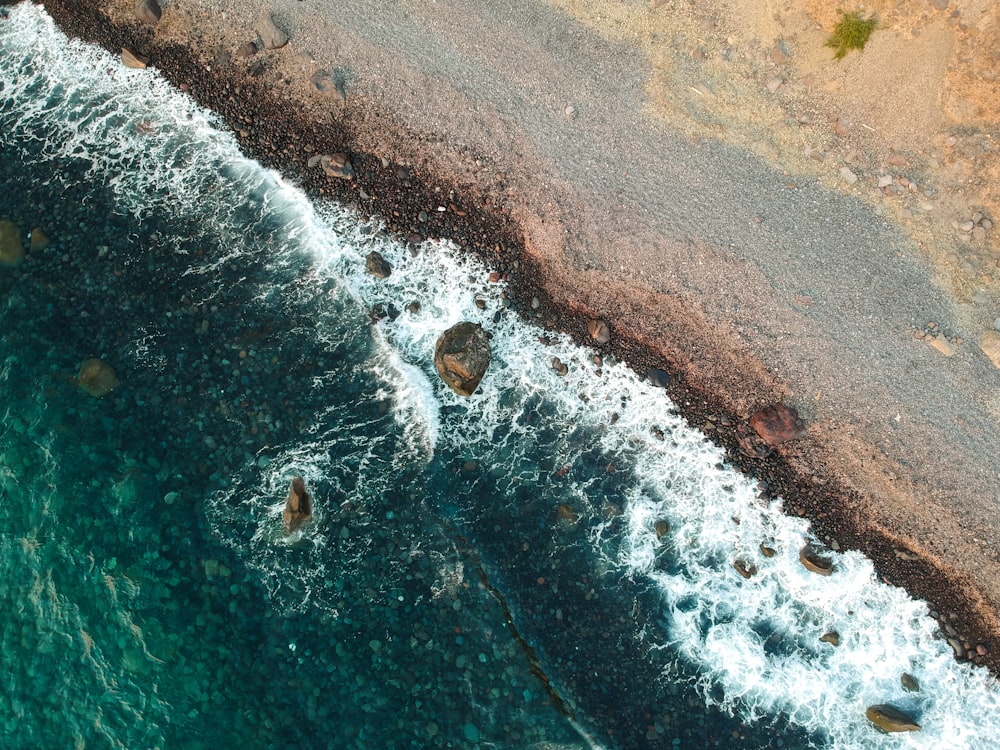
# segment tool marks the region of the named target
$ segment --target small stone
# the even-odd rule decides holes
[[[776,554],[776,550],[768,546],[763,543],[761,543],[759,548],[761,552],[765,557],[770,558],[774,557]]]
[[[879,704],[868,707],[866,711],[866,717],[878,728],[889,733],[915,731],[919,731],[921,728],[912,717],[900,710],[888,704]]]
[[[274,22],[272,18],[269,16],[264,18],[256,25],[255,29],[259,35],[265,49],[270,50],[278,49],[286,45],[288,41],[288,36]]]
[[[126,67],[136,69],[145,69],[149,62],[149,58],[142,55],[124,46],[121,50],[121,58],[122,62]]]
[[[840,637],[838,631],[829,631],[820,637],[820,641],[828,643],[834,647],[838,647],[840,642]]]
[[[541,303],[538,297],[532,297],[530,304],[532,310],[537,310],[540,306]]]
[[[956,350],[944,335],[930,336],[926,339],[930,345],[945,357],[952,357],[956,352]]]
[[[775,92],[784,84],[783,80],[779,77],[773,77],[767,81],[766,87],[771,94]]]
[[[157,1],[158,0],[142,0],[135,8],[135,15],[142,22],[154,25],[159,22],[162,16],[162,10]]]
[[[800,551],[799,557],[802,564],[809,571],[825,576],[831,575],[833,568],[833,563],[831,559],[820,555],[816,549],[810,544],[806,544]]]
[[[975,225],[973,221],[967,220],[968,221],[961,222],[958,227],[961,231],[966,232],[971,232]]]
[[[883,175],[879,177],[877,184],[879,188],[884,188],[889,186],[893,184],[893,179],[894,179],[892,175]]]
[[[912,675],[905,672],[901,674],[900,681],[903,689],[909,692],[918,692],[920,688],[918,680]]]
[[[564,363],[557,357],[552,357],[551,365],[554,371],[561,376],[566,376],[568,372],[568,366]]]
[[[251,57],[259,52],[259,49],[255,41],[249,41],[238,47],[235,53],[237,57],[246,58]]]
[[[854,185],[858,180],[857,176],[850,168],[846,166],[842,166],[839,171],[840,174],[844,181],[849,185]]]
[[[600,319],[591,319],[588,324],[588,330],[589,334],[596,343],[600,345],[604,345],[610,340],[611,334],[610,329],[607,323]]]
[[[387,278],[391,275],[392,269],[390,265],[378,251],[371,251],[366,257],[366,270],[372,275],[378,278]]]
[[[986,234],[986,230],[981,226],[975,226],[972,231],[973,238],[977,240],[981,240],[985,238]]]
[[[992,228],[993,222],[987,218],[983,218],[979,223],[982,228],[987,231]]]

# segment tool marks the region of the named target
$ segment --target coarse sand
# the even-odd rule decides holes
[[[976,610],[980,631],[1000,635],[1000,577],[996,573],[1000,533],[1000,372],[978,345],[1000,315],[1000,260],[993,223],[998,202],[997,93],[990,62],[1000,30],[997,7],[979,0],[869,3],[881,22],[866,49],[836,63],[824,43],[838,18],[823,2],[494,0],[274,0],[164,2],[162,21],[140,33],[148,49],[179,43],[197,65],[227,77],[263,80],[287,117],[332,124],[350,133],[349,150],[375,155],[455,188],[449,199],[487,206],[523,233],[523,262],[545,302],[579,317],[599,316],[664,363],[740,425],[762,406],[781,400],[797,409],[808,425],[808,437],[780,446],[781,458],[803,478],[844,489],[851,507],[809,510],[814,521],[839,511],[896,549],[916,553],[962,590],[962,603]],[[236,53],[268,17],[288,34],[288,45],[245,57]],[[132,0],[106,0],[102,7],[117,27],[136,24]],[[728,420],[704,414],[696,422],[723,435]]]

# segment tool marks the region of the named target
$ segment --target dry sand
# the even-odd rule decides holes
[[[338,0],[242,0],[238,4],[188,0],[166,4],[154,38],[183,43],[204,66],[263,65],[262,75],[295,113],[351,125],[356,147],[443,178],[468,194],[483,196],[517,221],[551,298],[569,308],[604,316],[654,349],[690,380],[714,391],[736,415],[747,418],[762,405],[784,398],[809,424],[809,436],[781,449],[800,473],[856,489],[864,522],[972,583],[999,634],[1000,578],[995,572],[1000,534],[1000,373],[977,344],[1000,315],[1000,261],[995,228],[978,237],[956,227],[979,212],[989,221],[1000,219],[997,67],[1000,9],[986,0],[914,0],[868,4],[882,22],[865,50],[836,63],[824,43],[838,15],[821,0],[610,1],[606,0]],[[230,56],[268,15],[289,34],[289,45],[245,60]],[[132,1],[109,0],[108,13],[120,23],[133,20]],[[309,81],[317,71],[329,73],[341,91],[322,93]],[[848,185],[842,167],[859,179]]]

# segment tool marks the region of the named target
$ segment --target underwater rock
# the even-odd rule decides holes
[[[375,251],[371,251],[366,257],[366,270],[375,277],[384,279],[391,275],[392,269],[389,264],[379,252]]]
[[[756,413],[751,417],[750,426],[760,437],[764,442],[773,447],[790,440],[804,437],[807,433],[804,423],[795,409],[784,404],[778,403],[767,406]]]
[[[918,731],[922,728],[911,716],[889,704],[879,704],[868,707],[865,714],[869,720],[879,728],[888,733]]]
[[[827,576],[831,575],[833,568],[833,563],[831,559],[823,556],[810,544],[806,544],[800,551],[799,557],[802,564],[807,570],[822,575]]]
[[[607,323],[600,319],[591,319],[588,324],[588,330],[589,334],[596,343],[600,345],[606,344],[610,340],[611,334],[610,329]]]
[[[918,680],[912,675],[905,672],[901,674],[900,681],[903,688],[909,692],[919,692],[920,688]]]
[[[41,228],[36,228],[31,231],[29,239],[29,246],[31,251],[34,252],[41,251],[47,248],[49,244],[49,239]]]
[[[15,267],[23,260],[25,253],[20,231],[16,224],[6,220],[0,222],[0,266]]]
[[[460,396],[470,396],[476,389],[489,366],[491,359],[491,350],[487,337],[480,324],[466,322],[459,323],[445,331],[438,339],[435,349],[434,362],[440,377]]]
[[[286,531],[290,533],[300,528],[307,523],[312,520],[313,514],[312,499],[306,488],[303,477],[296,477],[291,480],[290,490],[286,500],[286,504],[283,513],[283,518]]]
[[[93,358],[85,361],[81,364],[77,377],[78,384],[90,395],[96,397],[102,397],[119,386],[119,381],[113,368],[99,359]]]

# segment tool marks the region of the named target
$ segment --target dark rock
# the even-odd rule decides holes
[[[366,268],[369,273],[378,278],[388,278],[391,274],[392,268],[379,252],[375,251],[371,251],[366,257]]]
[[[920,688],[919,681],[912,675],[905,672],[901,674],[900,681],[903,688],[909,692],[919,692]]]
[[[664,520],[658,520],[654,526],[658,541],[664,537],[669,533],[670,527],[668,522]]]
[[[665,388],[669,385],[670,378],[669,374],[665,371],[661,369],[650,367],[647,371],[647,377],[649,381],[654,387]]]
[[[609,342],[611,335],[610,328],[606,322],[600,319],[594,319],[588,322],[588,331],[590,336],[597,344],[602,345]]]
[[[142,0],[135,8],[135,15],[142,22],[154,25],[159,22],[162,16],[162,10],[157,1],[158,0]]]
[[[868,707],[866,714],[867,718],[876,726],[885,732],[890,733],[914,731],[919,731],[921,728],[911,716],[889,704],[879,704]]]
[[[800,551],[799,557],[801,562],[806,569],[821,575],[827,576],[831,575],[833,568],[833,563],[831,559],[821,555],[818,552],[811,544],[806,544]]]
[[[488,338],[480,325],[469,322],[462,322],[445,331],[439,338],[435,348],[434,362],[440,376],[457,394],[469,397],[476,389],[489,366],[491,359],[491,352]]]
[[[354,177],[354,171],[353,166],[346,154],[342,153],[338,153],[333,155],[325,155],[321,157],[320,164],[327,175],[336,178],[349,180]]]
[[[794,408],[779,403],[767,406],[754,414],[750,421],[750,425],[759,436],[769,445],[773,447],[790,440],[804,437],[807,433],[804,423],[798,415]]]
[[[561,376],[566,376],[568,372],[568,366],[564,363],[557,357],[552,357],[551,365],[554,371]]]

